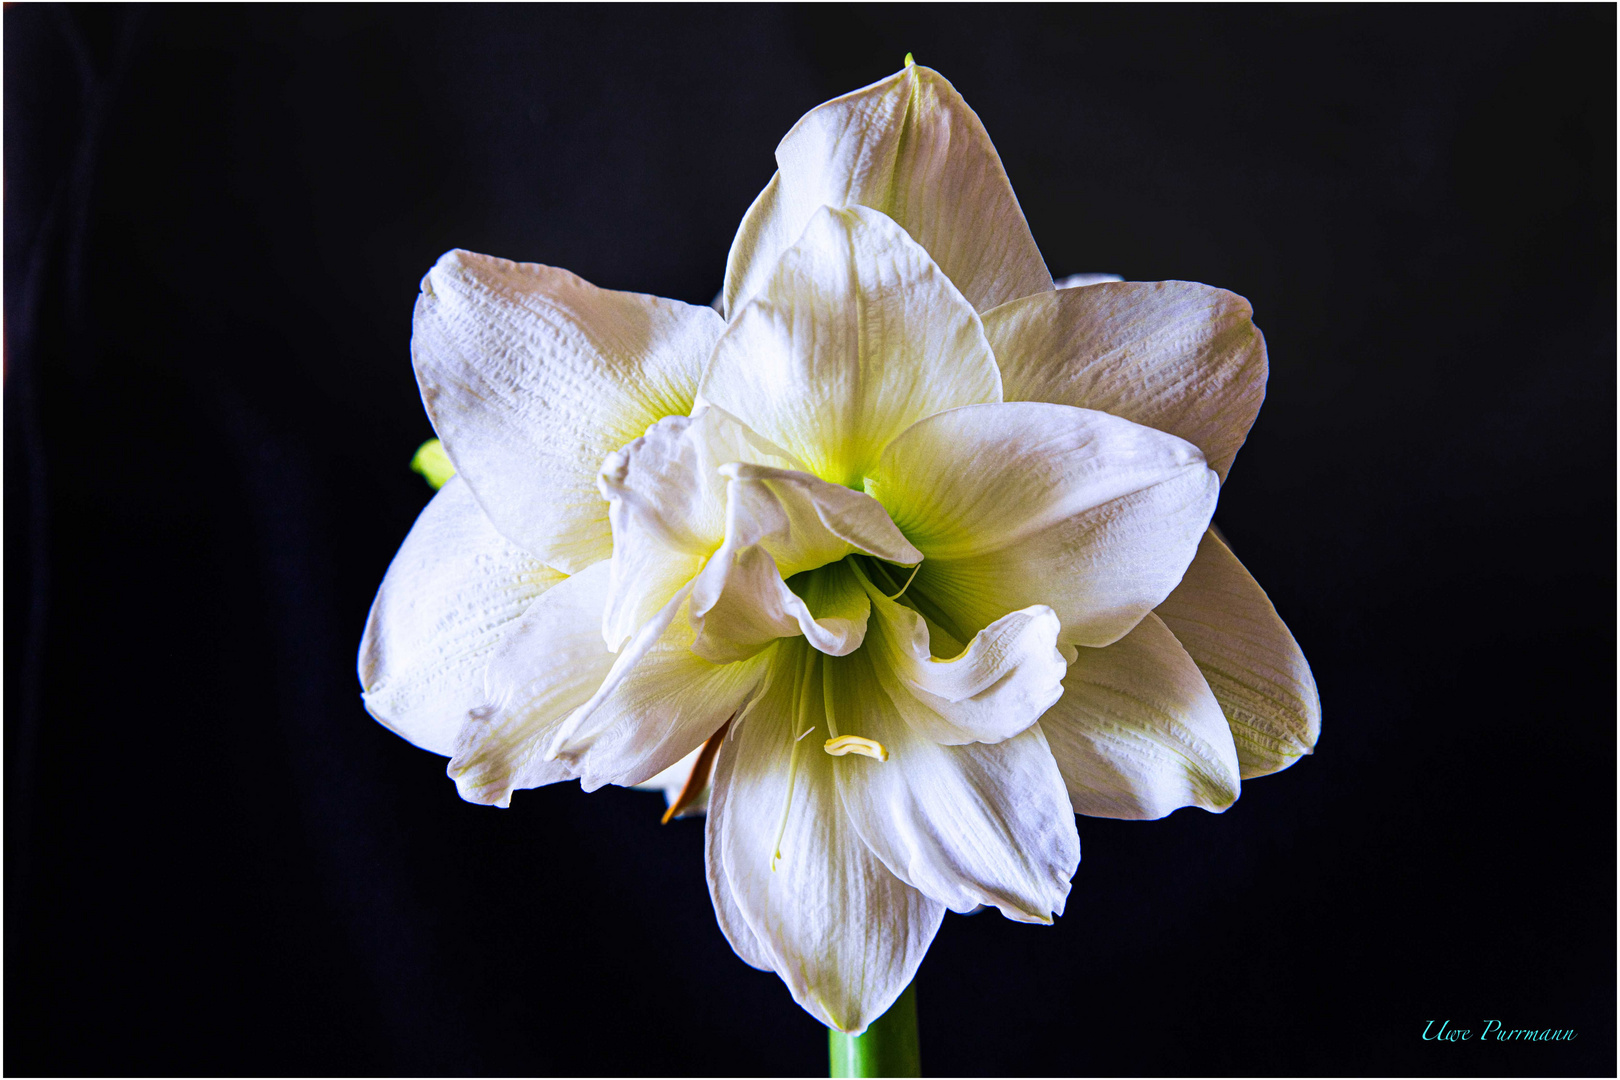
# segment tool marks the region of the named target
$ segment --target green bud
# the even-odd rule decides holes
[[[410,463],[412,470],[423,476],[431,487],[439,490],[457,471],[444,449],[442,442],[435,438],[426,441],[418,448]]]

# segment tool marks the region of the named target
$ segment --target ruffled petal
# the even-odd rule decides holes
[[[486,519],[463,480],[451,478],[424,509],[390,565],[369,614],[357,661],[365,706],[376,719],[417,746],[449,756],[469,710],[483,704],[483,672],[503,633],[544,593],[565,578],[505,539]]]
[[[1002,370],[1005,400],[1051,402],[1108,412],[1181,437],[1199,447],[1223,482],[1263,402],[1268,370],[1265,343],[1244,297],[1192,281],[1098,283],[1020,299],[983,314],[985,329]]]
[[[1240,786],[1237,751],[1221,710],[1195,664],[1160,620],[1150,613],[1130,634],[1105,648],[1082,648],[1063,682],[1063,698],[1039,720],[1066,783],[1075,812],[1092,816],[1134,819],[1158,819],[1185,805],[1221,812],[1239,798]]]
[[[758,690],[768,666],[768,655],[720,665],[696,655],[691,648],[695,633],[684,609],[688,600],[683,596],[668,617],[655,618],[628,644],[594,696],[577,710],[558,732],[552,752],[562,761],[570,760],[584,790],[591,791],[607,784],[634,785],[658,774],[693,751],[742,710]]]
[[[424,403],[452,461],[497,529],[536,558],[572,574],[612,554],[607,509],[596,490],[597,467],[605,455],[631,441],[659,418],[691,411],[699,378],[724,325],[714,310],[644,295],[600,289],[561,269],[454,251],[443,256],[423,281],[415,313],[412,355]]]
[[[795,468],[800,462],[769,444],[725,411],[703,406],[694,416],[666,417],[604,460],[598,478],[600,493],[606,499],[613,537],[611,586],[603,617],[603,631],[608,644],[616,650],[702,569],[707,558],[719,548],[726,534],[728,478],[721,466],[741,461]]]
[[[1121,638],[1177,585],[1214,510],[1219,484],[1195,446],[1175,437],[1107,414],[1060,405],[1022,402],[961,408],[920,421],[890,444],[868,489],[926,557],[907,595],[917,608],[962,642],[1006,613],[1042,603],[1053,607],[1062,623],[1061,642],[1100,646]]]
[[[1030,727],[1057,699],[1068,666],[1056,645],[1061,623],[1051,608],[1042,605],[1007,614],[979,632],[965,648],[936,629],[932,636],[923,615],[889,598],[863,577],[876,617],[874,630],[866,636],[871,669],[883,691],[911,730],[931,742],[949,745],[1007,740]],[[950,651],[942,658],[933,655],[942,648]]]
[[[747,213],[729,254],[724,293],[728,318],[763,288],[779,255],[796,241],[808,221],[822,207],[866,206],[892,217],[924,248],[980,312],[1019,297],[1053,290],[1052,281],[998,156],[980,120],[946,79],[929,68],[909,64],[893,76],[817,107],[800,120],[777,147],[778,172]]]
[[[1032,714],[1028,716],[1023,733],[993,744],[940,745],[908,721],[874,669],[883,658],[869,649],[848,657],[823,661],[826,726],[830,736],[854,735],[879,744],[887,753],[886,761],[853,754],[835,759],[834,772],[842,806],[866,844],[898,878],[958,913],[991,904],[1016,921],[1048,923],[1062,911],[1079,858],[1079,840],[1063,779]],[[805,742],[822,742],[819,731]]]
[[[773,647],[770,685],[731,729],[716,762],[709,812],[709,874],[712,892],[729,885],[715,903],[733,948],[756,966],[776,970],[801,1006],[829,1027],[858,1034],[891,1006],[912,979],[941,922],[944,907],[896,878],[858,837],[841,805],[834,778],[835,760],[822,752],[814,734],[799,740],[798,736],[820,722],[821,655],[799,640],[787,639]],[[753,937],[738,932],[737,914]]]
[[[692,649],[699,655],[723,664],[752,656],[778,638],[802,635],[816,650],[833,655],[844,655],[859,647],[865,635],[871,605],[851,573],[840,566],[830,566],[804,579],[805,586],[815,585],[815,597],[798,595],[783,579],[773,558],[761,547],[749,547],[734,557],[723,551],[712,559],[696,584],[693,623],[698,635]]]
[[[1000,375],[974,309],[922,249],[888,217],[860,206],[841,210],[828,207],[809,216],[802,236],[782,255],[759,292],[733,318],[701,383],[701,397],[740,417],[757,432],[802,460],[809,471],[824,479],[859,489],[886,444],[914,421],[952,406],[1000,400]]]
[[[465,800],[507,806],[514,789],[534,787],[572,777],[572,762],[547,760],[546,751],[557,730],[578,706],[589,700],[610,671],[616,657],[605,648],[600,632],[600,613],[607,593],[609,566],[604,561],[566,579],[539,598],[506,634],[490,658],[485,674],[484,705],[473,711],[460,731],[448,770]]]
[[[1321,708],[1314,676],[1300,648],[1262,589],[1213,530],[1205,535],[1182,583],[1156,610],[1198,666],[1230,724],[1244,780],[1284,770],[1302,755],[1311,753],[1320,734]]]
[[[824,567],[857,553],[911,565],[923,558],[894,525],[880,504],[867,495],[802,472],[735,463],[721,469],[729,477],[726,540],[704,568],[694,588],[692,614],[700,635],[694,647],[699,654],[721,662],[749,656],[773,639],[802,633],[818,650],[840,656],[858,647],[864,635],[869,605],[852,575],[828,570],[816,615],[783,579]]]

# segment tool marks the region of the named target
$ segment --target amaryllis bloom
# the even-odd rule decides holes
[[[1308,665],[1261,590],[1209,526],[1220,487],[1263,399],[1267,357],[1244,299],[1200,284],[1111,282],[1056,290],[980,120],[938,73],[910,64],[893,77],[810,111],[777,147],[778,172],[744,217],[726,268],[722,316],[710,308],[596,287],[563,270],[453,251],[423,279],[411,351],[425,406],[457,472],[419,518],[382,582],[359,657],[366,708],[405,739],[442,754],[464,799],[506,806],[514,790],[577,777],[585,788],[643,783],[690,759],[687,796],[708,787],[707,877],[721,928],[744,961],[779,974],[802,1006],[834,1029],[861,1032],[908,985],[945,912],[994,907],[1013,920],[1046,923],[1062,911],[1080,853],[1074,813],[1154,819],[1185,805],[1220,811],[1237,799],[1242,779],[1282,769],[1315,744],[1319,711]]]

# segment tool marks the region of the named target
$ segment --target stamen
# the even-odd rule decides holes
[[[826,740],[823,748],[827,754],[837,757],[845,756],[852,753],[861,755],[884,761],[888,759],[888,752],[882,744],[872,739],[854,735],[845,735]]]
[[[918,563],[913,569],[906,582],[897,593],[888,598],[892,601],[897,601],[906,592],[910,585],[914,580],[922,564]]]
[[[794,794],[800,745],[803,739],[815,727],[812,725],[795,734],[790,754],[788,787],[774,842],[770,864],[773,874],[782,855],[780,845],[785,832]],[[795,723],[800,722],[807,714],[807,700],[810,690],[810,675],[818,654],[812,649],[806,649],[795,690]]]

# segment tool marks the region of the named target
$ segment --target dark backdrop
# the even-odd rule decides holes
[[[437,759],[388,733],[362,712],[352,661],[375,585],[430,492],[405,464],[429,431],[407,360],[411,310],[420,276],[450,246],[566,266],[598,284],[706,302],[716,291],[736,221],[772,172],[774,144],[808,107],[894,71],[907,50],[954,81],[990,129],[1052,271],[1206,280],[1249,296],[1271,347],[1270,396],[1221,500],[1217,521],[1276,602],[1315,666],[1326,717],[1318,755],[1251,786],[1225,816],[1185,810],[1157,824],[1081,820],[1083,858],[1066,915],[1051,929],[949,917],[918,979],[925,1067],[937,1072],[1610,1074],[1615,1070],[1615,12],[1613,8],[422,8],[5,8],[5,1072],[10,1073],[816,1073],[825,1067],[823,1033],[774,979],[733,958],[709,910],[697,822],[660,827],[657,795],[566,786],[519,794],[509,812],[462,804]],[[1577,1030],[1575,1042],[1525,1045],[1424,1042],[1428,1020],[1477,1031],[1484,1020]]]

